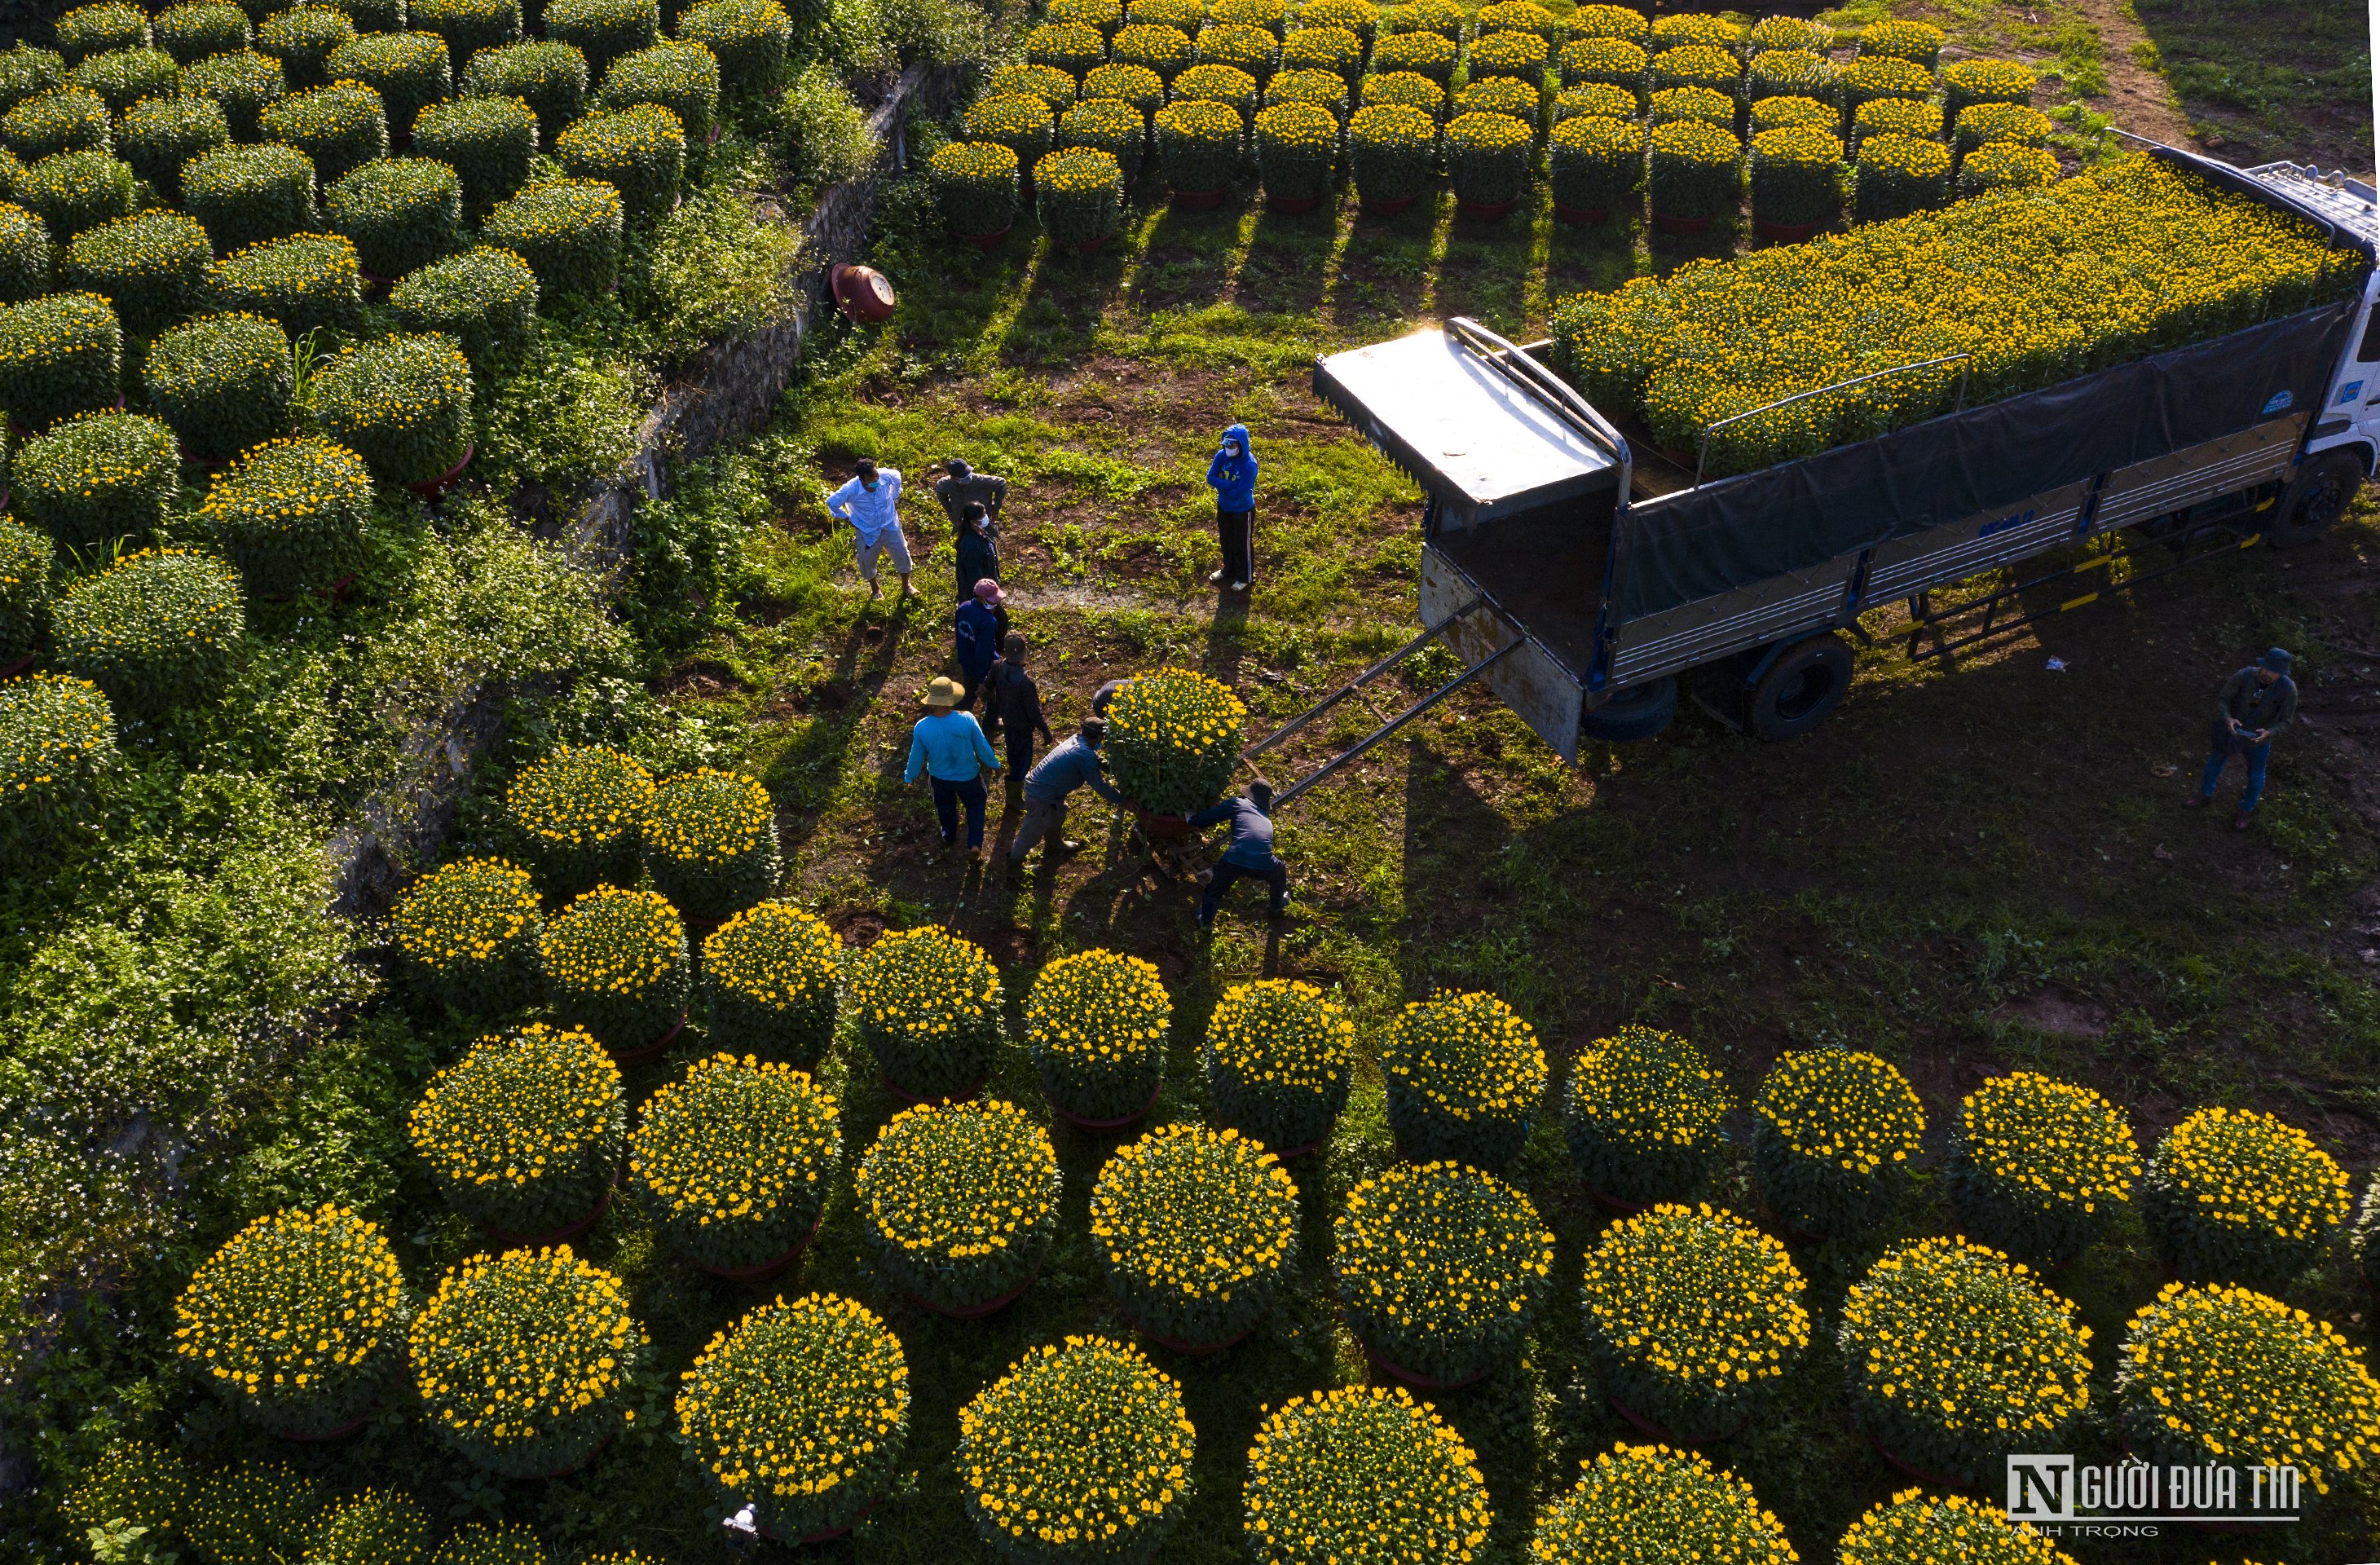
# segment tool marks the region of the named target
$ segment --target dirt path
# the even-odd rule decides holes
[[[2075,7],[2100,33],[2104,54],[2104,67],[2111,87],[2108,95],[2092,105],[2124,129],[2175,146],[2197,149],[2200,145],[2165,75],[2143,63],[2137,49],[2149,40],[2124,0],[2071,0]]]

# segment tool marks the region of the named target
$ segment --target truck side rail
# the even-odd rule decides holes
[[[1703,485],[1710,437],[1729,426],[1788,406],[1897,374],[1954,363],[1962,364],[1952,412],[1962,411],[1973,354],[1962,352],[1936,358],[1890,367],[1823,386],[1800,392],[1706,425],[1698,443],[1694,487]]]

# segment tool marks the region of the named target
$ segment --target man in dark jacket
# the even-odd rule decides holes
[[[1005,600],[997,582],[988,578],[977,583],[973,595],[957,608],[954,617],[954,651],[961,672],[962,695],[957,710],[970,712],[978,691],[994,664],[1006,628],[1000,611]]]
[[[996,540],[985,505],[977,502],[968,502],[958,522],[954,545],[957,601],[964,602],[972,596],[977,583],[987,578],[997,579],[1001,573]]]
[[[1211,871],[1196,915],[1199,929],[1209,930],[1222,898],[1240,879],[1262,879],[1271,890],[1270,915],[1279,918],[1288,910],[1287,867],[1273,852],[1273,825],[1269,814],[1273,792],[1268,783],[1252,782],[1245,796],[1227,798],[1208,809],[1186,818],[1189,825],[1197,830],[1229,820],[1232,838],[1221,861]]]
[[[1034,735],[1038,732],[1044,745],[1055,743],[1043,714],[1037,685],[1026,668],[1027,643],[1021,634],[1010,633],[1003,638],[1002,655],[991,670],[985,696],[989,730],[1004,733],[1010,792],[1021,790],[1025,776],[1032,767]]]
[[[1112,805],[1123,805],[1123,795],[1104,777],[1098,750],[1106,732],[1104,721],[1095,717],[1086,719],[1078,734],[1051,749],[1026,777],[1024,788],[1025,812],[1019,830],[1007,850],[1011,864],[1021,864],[1031,848],[1047,837],[1051,841],[1050,854],[1076,851],[1080,843],[1062,839],[1068,795],[1078,787],[1087,786]]]
[[[1250,446],[1248,431],[1244,424],[1234,423],[1226,431],[1208,471],[1206,479],[1216,493],[1218,536],[1222,558],[1222,565],[1208,580],[1227,591],[1245,591],[1254,580],[1253,528],[1255,488],[1258,467]]]
[[[2232,824],[2235,831],[2247,831],[2265,787],[2271,743],[2293,720],[2298,707],[2298,691],[2289,673],[2293,659],[2288,650],[2273,647],[2254,664],[2237,671],[2221,686],[2210,742],[2210,752],[2198,792],[2182,801],[2188,807],[2202,807],[2212,799],[2231,755],[2243,756],[2247,781]]]
[[[953,458],[946,464],[948,475],[935,482],[934,494],[955,527],[963,522],[967,505],[979,503],[995,524],[1002,507],[1008,488],[1005,479],[996,475],[977,473],[963,458]]]

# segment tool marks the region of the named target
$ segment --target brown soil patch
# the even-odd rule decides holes
[[[2147,39],[2143,28],[2127,13],[2121,0],[2072,0],[2076,7],[2100,33],[2105,55],[2104,67],[2111,87],[2107,98],[2094,105],[2125,129],[2176,147],[2197,149],[2188,117],[2181,110],[2165,76],[2143,66],[2134,54],[2134,47]]]

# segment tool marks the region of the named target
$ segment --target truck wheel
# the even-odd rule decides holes
[[[1827,632],[1792,644],[1778,655],[1744,701],[1745,728],[1764,742],[1780,740],[1802,734],[1820,724],[1840,705],[1850,687],[1853,667],[1852,651],[1839,634]]]
[[[1651,738],[1666,729],[1675,715],[1679,700],[1678,683],[1674,675],[1619,690],[1606,705],[1583,712],[1579,730],[1583,738],[1617,742]]]
[[[2289,486],[2278,502],[2274,521],[2265,533],[2265,541],[2274,548],[2287,548],[2309,543],[2319,537],[2348,510],[2366,475],[2362,460],[2350,451],[2331,451],[2313,459]]]

